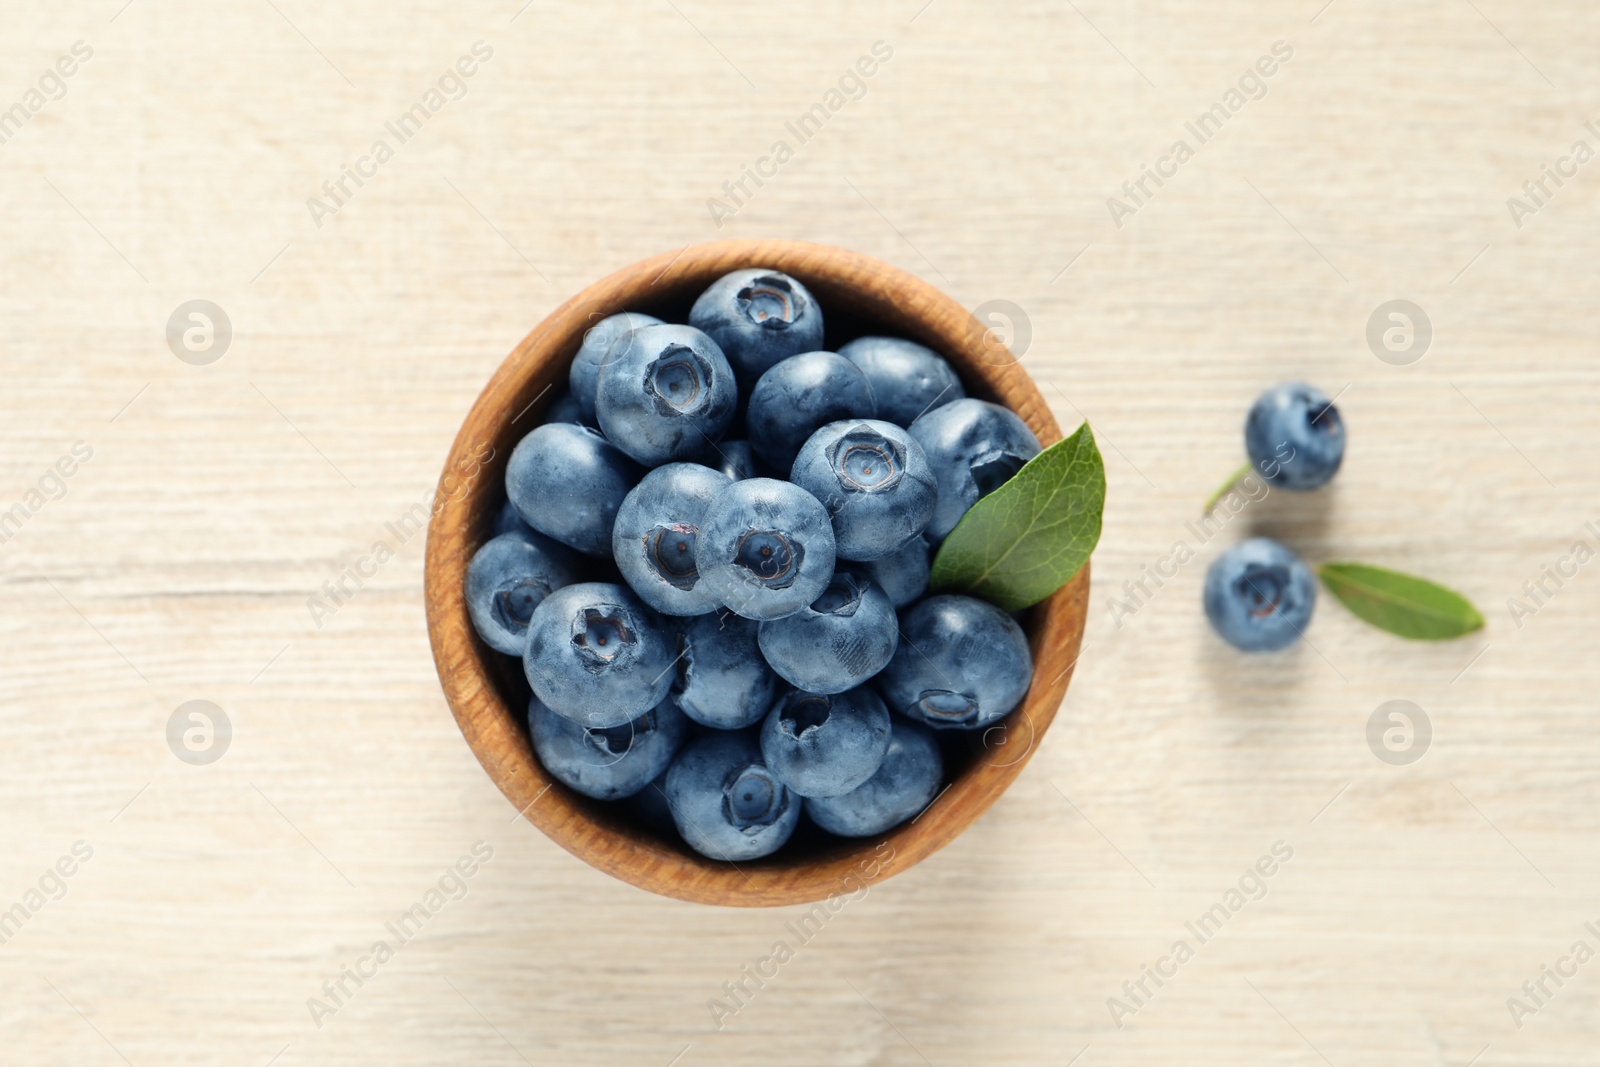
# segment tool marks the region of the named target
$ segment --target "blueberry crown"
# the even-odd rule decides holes
[[[634,630],[624,618],[621,610],[614,607],[585,608],[574,621],[572,643],[588,668],[598,670],[617,660],[624,652],[633,647],[637,639]]]
[[[646,390],[658,414],[668,416],[696,414],[710,399],[710,384],[713,373],[711,364],[692,349],[683,345],[669,345],[650,366],[645,377]]]
[[[699,576],[695,556],[698,528],[688,524],[657,525],[644,536],[646,557],[654,571],[664,580],[678,589],[691,590],[697,583]]]
[[[904,446],[868,429],[864,428],[847,433],[829,448],[829,462],[841,487],[848,492],[880,492],[892,489],[900,483],[904,476],[906,453]]]
[[[736,298],[738,307],[751,322],[768,329],[783,329],[804,315],[804,298],[792,286],[788,280],[780,276],[765,276],[754,279],[738,291]]]
[[[750,530],[740,540],[736,549],[735,560],[748,576],[767,588],[786,588],[792,584],[797,576],[804,556],[804,547],[781,531],[771,530]]]
[[[724,785],[722,806],[724,819],[733,827],[750,832],[757,831],[779,820],[789,807],[789,795],[787,790],[764,766],[750,765],[734,771]]]

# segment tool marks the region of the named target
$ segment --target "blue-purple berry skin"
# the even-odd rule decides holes
[[[1344,421],[1331,400],[1320,389],[1302,382],[1290,382],[1268,389],[1253,404],[1246,418],[1245,447],[1254,468],[1273,486],[1298,491],[1314,490],[1330,481],[1341,467],[1347,439]]]
[[[925,536],[914,539],[893,554],[861,564],[862,568],[886,593],[897,610],[906,608],[921,598],[928,591],[930,583],[932,552]]]
[[[702,725],[723,730],[738,729],[758,723],[771,707],[780,683],[758,648],[758,623],[727,611],[684,619],[679,626],[678,678],[672,693],[683,713]]]
[[[871,689],[863,687],[832,695],[816,694],[794,689],[781,697],[760,726],[760,747],[765,763],[784,784],[803,797],[830,797],[846,793],[866,782],[879,767],[889,743],[891,718],[880,696]]]
[[[760,465],[748,441],[742,440],[725,440],[717,443],[715,460],[712,465],[736,481],[760,476]]]
[[[536,532],[524,521],[508,497],[497,512],[490,531],[491,538],[507,534],[522,536]]]
[[[529,717],[530,739],[541,764],[551,775],[583,795],[602,800],[615,800],[634,795],[664,773],[689,731],[688,721],[668,697],[644,714],[620,726],[608,728],[589,728],[550,710],[536,696],[530,698]]]
[[[1254,652],[1281,650],[1298,641],[1309,623],[1316,603],[1316,579],[1308,566],[1290,548],[1275,540],[1258,537],[1245,540],[1225,551],[1208,567],[1203,592],[1203,602],[1208,620],[1222,638],[1240,650]]]
[[[836,559],[834,535],[827,512],[816,498],[791,483],[763,477],[734,482],[719,492],[702,519],[696,542],[696,560],[701,582],[707,582],[726,607],[745,618],[760,620],[779,618],[802,610],[822,593],[833,574]]]
[[[602,318],[587,329],[569,370],[569,396],[580,416],[566,421],[580,421],[587,425],[598,426],[596,408],[597,387],[602,369],[616,346],[631,331],[647,325],[659,325],[663,320],[647,314],[624,312]],[[545,421],[564,421],[550,414]]]
[[[960,380],[949,363],[931,349],[906,339],[880,336],[865,336],[849,342],[839,349],[839,354],[860,368],[872,386],[878,407],[877,418],[908,428],[923,413],[966,396]]]
[[[533,613],[523,660],[525,673],[534,694],[551,710],[586,727],[603,729],[623,725],[659,704],[673,686],[676,639],[668,625],[623,585],[589,582],[567,586],[546,598]]]
[[[886,593],[861,571],[843,569],[836,571],[826,590],[809,606],[790,616],[760,623],[759,642],[762,655],[780,677],[800,689],[817,694],[837,694],[860,686],[887,666],[898,645],[899,632],[895,610]]]
[[[494,537],[477,550],[467,566],[465,598],[471,620],[478,635],[494,649],[505,654],[521,656],[527,641],[527,630],[535,610],[549,594],[579,580],[580,564],[572,550],[528,528]]]
[[[791,792],[766,765],[753,730],[712,732],[685,745],[667,772],[665,787],[668,804],[679,833],[690,847],[709,858],[737,863],[769,855],[785,844],[793,832],[804,804],[801,797]]]
[[[751,445],[760,459],[774,470],[788,473],[803,444],[822,426],[843,419],[874,419],[877,405],[869,382],[856,366],[833,352],[815,351],[792,356],[773,366],[762,375],[750,393],[747,420]]]
[[[801,449],[791,469],[791,480],[821,500],[832,518],[839,559],[868,562],[892,554],[922,535],[935,512],[938,498],[937,480],[920,444],[902,428],[881,420],[857,419],[831,423],[816,430]]]
[[[777,362],[799,353],[821,349],[824,332],[822,311],[806,287],[795,278],[774,270],[755,268],[735,271],[717,280],[696,299],[689,316],[689,324],[707,333],[719,346],[735,369],[741,383],[748,387]]]
[[[738,396],[733,371],[720,349],[705,333],[688,326],[661,324],[633,330],[617,343],[602,370],[596,394],[598,424],[608,439],[639,463],[649,466],[684,460],[706,460],[715,455],[715,441],[723,435],[734,415]]]
[[[873,681],[893,712],[939,729],[972,729],[991,725],[1013,710],[1026,694],[1032,679],[1032,658],[1027,639],[1019,624],[1005,611],[983,600],[963,595],[943,594],[926,598],[901,614],[901,639],[895,657]]]
[[[943,779],[943,762],[937,738],[929,728],[900,717],[892,717],[890,742],[879,768],[865,783],[837,797],[805,799],[805,811],[818,826],[832,834],[849,837],[873,837],[919,815],[938,795]]]
[[[515,447],[506,469],[507,494],[526,524],[552,538],[589,555],[610,557],[612,525],[623,500],[644,473],[643,469],[596,430],[571,423],[550,423],[535,428]]]
[[[686,616],[705,614],[721,606],[717,593],[699,579],[695,551],[700,523],[713,498],[731,481],[724,473],[695,463],[670,463],[650,471],[628,495],[618,511],[611,536],[614,559],[628,585],[651,607],[664,614]]]
[[[1036,437],[1016,413],[993,403],[969,398],[943,405],[918,418],[908,430],[921,445],[938,481],[938,501],[927,531],[930,543],[942,542],[977,501],[1000,487],[1042,450]]]
[[[593,427],[597,425],[592,408],[586,413],[571,390],[563,387],[555,396],[545,410],[542,422],[550,423],[559,422],[579,423]]]

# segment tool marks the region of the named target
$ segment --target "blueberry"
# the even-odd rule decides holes
[[[925,537],[917,537],[891,555],[863,564],[863,570],[885,591],[896,610],[903,609],[922,597],[928,591],[931,571],[931,549]]]
[[[1236,648],[1246,651],[1274,651],[1287,647],[1300,637],[1312,614],[1316,598],[1316,585],[1312,572],[1296,554],[1282,543],[1266,538],[1250,538],[1228,549],[1209,566],[1202,595],[1207,616],[1216,632]]]
[[[569,369],[570,396],[577,404],[583,423],[596,426],[596,405],[597,387],[601,370],[615,344],[633,330],[644,326],[660,324],[662,320],[646,314],[624,312],[603,318],[587,330]],[[560,421],[553,415],[547,415],[546,421]]]
[[[1245,424],[1245,443],[1249,458],[1268,483],[1281,488],[1300,491],[1315,489],[1325,484],[1339,471],[1347,438],[1339,412],[1326,395],[1312,385],[1296,382],[1279,385],[1263,393],[1252,405]]]
[[[507,534],[515,534],[519,536],[525,536],[535,532],[522,518],[508,498],[497,513],[491,528],[491,537],[496,537]]]
[[[738,394],[731,367],[716,344],[701,331],[687,326],[661,324],[632,331],[614,347],[602,370],[597,391],[597,417],[607,438],[640,463],[653,466],[676,460],[700,458],[712,453],[712,442],[722,435],[733,416]]]
[[[611,532],[617,509],[643,472],[632,460],[593,429],[569,423],[550,423],[535,428],[517,445],[507,465],[506,482],[509,497],[524,521],[540,532],[590,555],[611,555]]]
[[[676,643],[666,624],[623,586],[591,582],[566,586],[547,597],[532,614],[523,666],[534,694],[553,711],[589,728],[619,727],[656,706],[670,692]]]
[[[731,483],[723,473],[695,463],[671,463],[649,472],[625,498],[612,529],[612,546],[615,560],[627,584],[652,608],[670,615],[699,615],[716,609],[721,603],[716,593],[701,581],[694,554],[702,516],[720,489]]]
[[[925,346],[899,338],[869,336],[856,339],[841,347],[838,353],[862,370],[872,387],[878,406],[878,418],[906,427],[927,411],[965,397],[963,387],[949,363]]]
[[[665,771],[689,730],[688,721],[668,698],[640,717],[612,728],[588,728],[554,712],[533,696],[529,708],[529,723],[532,745],[542,766],[554,777],[583,795],[606,801],[634,795]]]
[[[828,424],[815,432],[802,447],[792,466],[791,479],[821,501],[832,517],[838,557],[861,562],[893,554],[921,534],[934,514],[938,495],[937,481],[920,444],[900,427],[878,420],[846,420]]]
[[[896,717],[892,722],[889,746],[877,771],[862,785],[837,797],[805,799],[804,808],[813,820],[825,830],[841,836],[860,837],[876,835],[920,814],[937,795],[943,778],[943,763],[936,737],[927,727]]]
[[[688,743],[672,764],[666,778],[666,798],[679,833],[692,848],[709,858],[736,862],[764,857],[780,848],[792,834],[802,807],[802,799],[791,793],[763,762],[761,751],[752,731],[718,732]]]
[[[562,389],[550,403],[543,413],[543,422],[565,422],[580,423],[592,426],[596,425],[593,410],[585,412],[570,389]]]
[[[770,367],[789,356],[822,348],[824,316],[812,296],[798,280],[771,269],[747,269],[729,273],[715,282],[693,303],[688,324],[705,332],[718,344],[744,383],[753,382]]]
[[[760,748],[767,767],[791,790],[805,797],[831,797],[846,793],[868,781],[881,763],[890,741],[890,716],[880,697],[870,689],[860,688],[830,696],[794,690],[784,695],[770,710],[760,729]]]
[[[969,596],[939,595],[922,600],[901,616],[901,642],[894,658],[875,681],[891,710],[936,728],[987,726],[1009,713],[1028,691],[1032,675],[1032,660],[1027,640],[1019,624],[1001,608]]]
[[[578,580],[577,560],[571,550],[529,529],[524,532],[499,535],[479,548],[467,566],[466,599],[470,618],[479,636],[495,650],[511,655],[521,656],[526,646],[528,625],[537,606],[551,593]]]
[[[750,442],[758,457],[775,469],[788,473],[802,445],[818,428],[840,419],[874,418],[877,406],[868,380],[856,366],[833,352],[812,351],[789,357],[762,374],[750,394],[747,418],[751,433]]]
[[[797,688],[816,694],[833,694],[857,687],[883,669],[894,654],[899,639],[896,613],[886,593],[863,574],[840,569],[820,596],[810,606],[784,618],[760,623],[758,644],[765,659],[777,674]]]
[[[941,542],[978,500],[1001,486],[1042,449],[1036,437],[1015,413],[998,405],[970,398],[948,403],[918,418],[908,431],[919,442],[938,480],[938,502],[927,532],[931,543]]]
[[[836,544],[827,512],[816,498],[791,483],[764,477],[730,483],[718,493],[702,520],[696,544],[696,564],[702,579],[733,612],[756,621],[779,618],[802,610],[820,595],[833,575]]]
[[[771,705],[779,682],[758,649],[758,624],[727,611],[685,620],[679,631],[679,674],[672,693],[679,707],[689,718],[704,725],[725,730],[746,727],[760,721]]]
[[[725,474],[734,480],[742,480],[758,476],[758,466],[754,452],[747,440],[721,441],[716,446],[715,466]]]

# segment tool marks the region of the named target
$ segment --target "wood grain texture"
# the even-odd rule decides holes
[[[1089,567],[1030,613],[1028,626],[1035,663],[1034,682],[1022,703],[1003,720],[971,737],[949,769],[947,786],[918,818],[876,839],[822,841],[807,849],[796,842],[763,861],[716,863],[571,790],[547,774],[531,750],[526,731],[526,691],[511,660],[486,647],[473,632],[464,597],[466,564],[489,536],[504,499],[504,466],[517,442],[539,422],[589,326],[624,309],[653,313],[669,321],[686,321],[687,308],[710,283],[730,271],[758,267],[782,271],[806,285],[824,311],[831,345],[865,333],[908,336],[948,356],[971,395],[989,397],[1020,413],[1045,446],[1061,439],[1060,429],[1027,373],[987,327],[951,298],[904,271],[848,250],[801,242],[733,239],[665,252],[615,272],[575,295],[529,333],[493,377],[463,423],[441,478],[442,495],[431,521],[424,575],[430,634],[446,696],[468,743],[515,809],[564,848],[609,874],[656,893],[702,903],[741,906],[791,905],[857,893],[924,860],[975,821],[1019,774],[1061,705],[1082,640],[1090,580]]]
[[[1594,303],[1600,288],[1600,163],[1588,163],[1517,227],[1506,204],[1600,121],[1600,7],[1582,3],[1155,0],[819,2],[773,17],[723,0],[617,3],[64,0],[0,12],[0,105],[17,103],[78,39],[95,52],[0,150],[0,513],[39,490],[41,507],[0,548],[0,903],[9,910],[80,840],[94,853],[0,950],[0,1061],[28,1065],[576,1065],[1075,1066],[1591,1067],[1600,1039],[1600,963],[1588,962],[1517,1026],[1506,1004],[1600,921],[1599,563],[1549,578],[1600,514]],[[517,339],[593,281],[660,251],[726,238],[782,237],[854,249],[913,273],[969,309],[1002,299],[1024,310],[1030,337],[1012,345],[1063,430],[1091,418],[1107,462],[1108,498],[1081,658],[1061,710],[1010,789],[950,845],[797,936],[810,907],[723,909],[666,899],[595,871],[516,815],[464,740],[441,690],[424,618],[424,537],[400,527],[431,495],[462,421]],[[1324,596],[1302,645],[1280,657],[1240,657],[1208,633],[1198,604],[1205,565],[1250,532],[1285,538],[1313,563],[1350,558],[1429,576],[1470,596],[1489,620],[1478,638],[1423,647],[1372,631]],[[1339,394],[1351,452],[1325,493],[1257,499],[1205,538],[1188,528],[1213,485],[1240,462],[1242,413],[1262,387],[1293,377]],[[1118,229],[1106,207],[1281,39],[1295,55]],[[481,39],[494,56],[319,227],[306,207]],[[1108,1008],[1280,840],[1295,856],[1130,1017]],[[494,854],[362,985],[342,976],[481,839]],[[1430,351],[1409,367],[1380,362],[1365,341],[1369,316],[1394,297],[1418,302],[1435,326]],[[173,309],[196,297],[221,304],[234,324],[231,348],[208,367],[179,362],[164,336]],[[1383,764],[1367,746],[1368,718],[1389,699],[1411,699],[1432,717],[1432,747],[1412,766]],[[179,763],[165,738],[175,708],[214,700],[232,719],[232,745],[209,767]],[[894,50],[803,145],[789,129],[881,40]],[[795,154],[717,225],[706,209],[783,137]],[[81,440],[94,451],[59,488],[45,474]],[[772,978],[748,979],[781,939],[795,951]],[[335,1014],[313,1019],[308,1001],[342,979]],[[343,581],[342,603],[315,619],[307,601]],[[1181,540],[1195,552],[1170,578],[1156,572]]]

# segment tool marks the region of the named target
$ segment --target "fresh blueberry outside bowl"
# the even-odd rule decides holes
[[[428,538],[424,589],[431,645],[444,692],[467,744],[516,811],[573,855],[634,886],[687,901],[738,906],[788,906],[857,891],[914,866],[966,830],[1016,778],[1057,712],[1082,643],[1090,568],[1013,618],[990,606],[927,599],[924,558],[948,530],[915,531],[929,510],[915,418],[924,402],[998,405],[967,434],[1024,426],[1005,474],[1063,435],[1029,376],[961,304],[914,276],[856,252],[785,240],[738,240],[699,245],[639,262],[593,284],[556,309],[510,353],[471,408],[451,448]],[[862,387],[832,410],[810,410],[805,392],[774,407],[772,438],[744,411],[761,378],[786,358],[840,352],[839,376],[870,346]],[[844,419],[853,425],[820,438],[817,448],[849,456],[841,476],[879,492],[891,476],[906,483],[872,508],[821,508],[845,537],[841,553],[783,470],[811,434]],[[488,644],[477,631],[501,586],[525,591],[529,660]],[[999,644],[962,700],[917,675],[952,671],[971,627]],[[514,451],[553,413],[590,423],[568,388],[595,378],[604,392],[595,433],[545,431],[552,448]],[[496,586],[468,585],[469,563],[497,534],[536,542],[572,572],[550,579],[540,555],[496,550]],[[590,351],[597,323],[626,312],[665,321],[636,351]],[[647,470],[696,462],[723,475],[662,475],[630,497]],[[907,626],[926,632],[935,667],[907,660]],[[682,592],[711,569],[720,614]],[[695,546],[698,523],[735,529],[727,546]],[[934,434],[928,464],[948,463],[961,449]],[[615,530],[636,554],[619,571],[610,536]],[[721,489],[723,476],[731,487],[771,478],[786,488]],[[834,630],[863,642],[835,656]],[[679,753],[642,792],[638,783],[658,770],[668,749]],[[659,585],[635,598],[643,567]],[[830,492],[813,459],[804,478]],[[809,697],[792,678],[829,689]],[[738,396],[729,422],[728,371]],[[790,590],[818,585],[811,603]],[[784,671],[763,662],[763,642]]]

